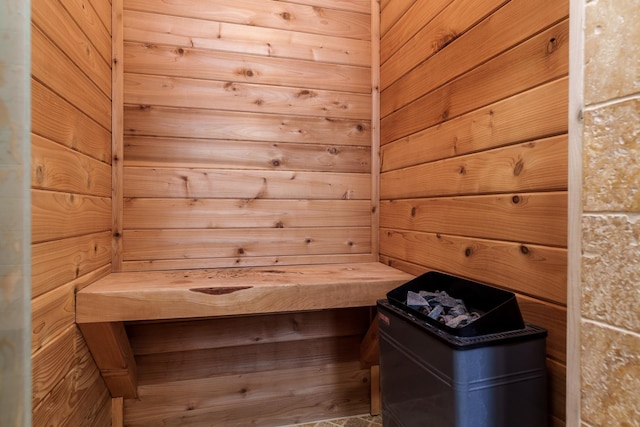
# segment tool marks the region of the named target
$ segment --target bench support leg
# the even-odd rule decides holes
[[[111,427],[124,427],[124,416],[123,397],[117,397],[112,399],[112,422]]]
[[[137,398],[136,379],[136,366],[134,356],[122,322],[106,322],[104,323],[85,323],[79,324],[80,328],[94,359],[109,390],[112,397]]]
[[[370,394],[371,400],[371,404],[370,411],[371,415],[379,415],[381,411],[380,376],[379,357],[378,320],[378,316],[376,315],[362,341],[360,347],[360,363],[362,368],[370,368],[370,380],[371,390]]]
[[[371,367],[371,396],[370,411],[371,415],[381,415],[381,400],[380,377],[380,365],[375,365]]]
[[[378,331],[378,317],[376,314],[367,332],[360,345],[360,362],[362,368],[367,368],[375,365],[379,365],[379,354]]]

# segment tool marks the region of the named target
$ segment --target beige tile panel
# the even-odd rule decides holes
[[[640,333],[640,270],[637,263],[640,258],[640,215],[609,214],[611,215],[583,215],[582,298],[582,316]]]
[[[585,37],[585,89],[584,93],[586,105],[613,99],[640,91],[640,42],[640,25],[636,24],[640,21],[640,10],[637,0],[601,0],[588,3],[586,8]]]
[[[611,211],[640,212],[640,99],[632,99],[585,112],[584,121],[584,205],[585,211]]]
[[[581,326],[582,368],[582,420],[589,425],[598,426],[640,426],[640,401],[637,394],[640,389],[640,336],[587,321],[583,321]]]

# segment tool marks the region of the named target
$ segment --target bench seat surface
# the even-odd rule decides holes
[[[413,278],[408,274],[380,263],[362,263],[235,268],[112,273],[78,292],[76,300],[76,319],[78,323],[107,322],[223,316],[366,306],[372,306],[390,290]]]

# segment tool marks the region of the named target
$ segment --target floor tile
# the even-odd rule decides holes
[[[281,427],[382,427],[382,420],[381,416],[373,416],[366,414],[345,418],[338,418],[315,422],[310,422],[299,424],[284,426]]]

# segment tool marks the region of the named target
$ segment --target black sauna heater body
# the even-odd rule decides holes
[[[378,301],[380,348],[380,367],[383,422],[385,427],[539,427],[548,425],[545,357],[546,330],[533,325],[524,323],[514,294],[491,286],[436,272],[428,272],[388,293],[387,300]],[[408,291],[415,292],[445,292],[452,297],[463,300],[470,311],[478,312],[476,320],[462,327],[453,328],[429,317],[420,310],[406,304]]]

